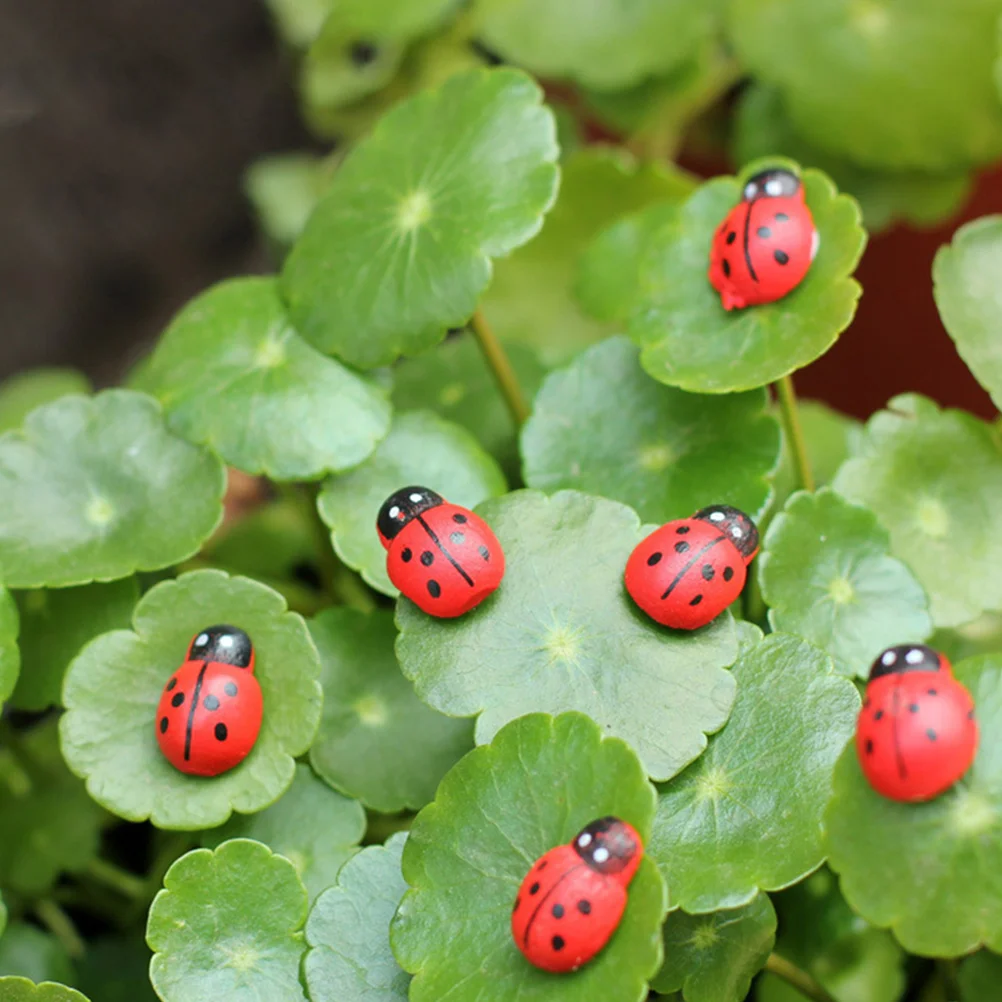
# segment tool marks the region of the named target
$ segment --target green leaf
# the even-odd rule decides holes
[[[390,596],[398,594],[386,573],[386,551],[379,540],[375,526],[379,509],[388,496],[403,486],[418,484],[431,488],[453,503],[471,508],[488,497],[502,494],[506,488],[504,476],[494,460],[484,452],[469,432],[426,411],[396,415],[390,433],[367,462],[345,475],[332,478],[325,483],[318,498],[318,511],[331,530],[334,549],[345,564],[361,573],[366,582],[379,591]]]
[[[860,3],[855,0],[829,0],[825,3],[802,3],[797,0],[737,0],[729,6],[729,34],[743,64],[755,77],[779,87],[794,127],[806,139],[820,148],[867,166],[902,169],[944,170],[992,161],[1002,152],[1002,109],[991,77],[997,51],[998,0],[964,0],[946,7],[938,0],[914,0],[908,4]]]
[[[0,584],[0,708],[15,689],[19,675],[21,660],[18,642],[19,620],[17,607],[12,595]]]
[[[217,457],[172,435],[167,429],[158,404],[142,393],[111,389],[91,398],[71,395],[32,411],[21,430],[0,435],[0,493],[6,500],[0,520],[0,576],[10,588],[65,586],[125,577],[137,570],[155,570],[192,556],[221,520],[225,474]]]
[[[17,976],[36,982],[53,981],[67,983],[76,981],[73,965],[65,949],[55,937],[44,932],[36,926],[23,922],[13,922],[0,937],[0,977]]]
[[[555,195],[558,179],[554,116],[541,105],[542,92],[527,75],[511,69],[457,73],[435,91],[425,92],[395,107],[344,161],[287,260],[281,281],[296,326],[312,344],[364,369],[385,364],[402,354],[416,354],[441,340],[448,328],[461,325],[471,316],[491,277],[491,258],[509,253],[536,234]]]
[[[958,978],[964,1002],[1002,1002],[1002,956],[982,950],[963,962],[959,969]]]
[[[853,731],[860,702],[856,689],[848,679],[835,675],[828,655],[798,637],[774,634],[754,644],[758,629],[744,625],[742,654],[732,670],[738,692],[728,726],[711,740],[707,751],[681,776],[662,787],[650,850],[671,887],[673,900],[693,914],[750,903],[758,890],[772,891],[791,885],[824,862],[821,816],[830,794],[833,764]]]
[[[644,349],[641,358],[644,368],[657,380],[695,392],[723,393],[759,387],[808,364],[826,351],[852,320],[861,289],[851,276],[866,243],[857,202],[837,192],[830,180],[816,169],[802,173],[807,202],[820,236],[820,248],[806,277],[792,293],[777,302],[742,310],[725,311],[707,277],[710,246],[715,230],[740,198],[741,179],[779,161],[775,157],[748,165],[738,177],[720,177],[704,183],[688,201],[671,213],[654,205],[649,222],[641,218],[633,224],[632,237],[605,233],[590,260],[590,269],[606,267],[629,277],[635,268],[637,276],[623,285],[631,296],[626,333]]]
[[[507,60],[523,65],[539,76],[566,77],[596,89],[609,90],[626,87],[656,73],[668,71],[684,61],[715,28],[717,3],[691,3],[684,0],[643,0],[628,4],[593,5],[583,10],[575,0],[476,0],[473,6],[474,24],[484,42]]]
[[[75,873],[84,869],[97,853],[104,813],[87,795],[82,783],[67,770],[59,751],[56,721],[51,719],[20,736],[15,746],[0,753],[0,886],[28,897],[43,896],[63,873]]]
[[[27,415],[37,407],[71,394],[89,394],[92,388],[89,380],[84,374],[72,369],[42,368],[19,373],[0,384],[0,432],[19,428]]]
[[[117,630],[94,639],[70,665],[63,691],[66,712],[60,723],[63,752],[71,769],[86,780],[91,797],[118,815],[134,822],[148,818],[160,828],[194,830],[222,825],[233,810],[249,814],[274,804],[293,782],[295,757],[306,753],[317,729],[321,707],[318,656],[302,618],[287,611],[283,597],[259,583],[206,569],[157,584],[140,600],[133,617],[133,631]],[[186,775],[175,769],[159,751],[154,732],[156,706],[168,677],[183,662],[192,637],[211,623],[231,623],[249,630],[256,652],[255,675],[263,692],[264,716],[260,734],[252,751],[239,766],[213,779]]]
[[[955,677],[970,690],[975,703],[980,733],[978,753],[972,768],[958,784],[930,803],[902,804],[879,796],[862,775],[854,743],[845,749],[835,769],[834,791],[825,819],[830,864],[839,874],[842,892],[852,909],[877,927],[890,927],[900,943],[911,953],[940,957],[960,956],[982,945],[1002,951],[1002,842],[996,837],[1002,812],[1002,656],[995,654],[963,661],[955,667]]]
[[[95,939],[88,939],[86,955],[78,962],[78,978],[76,982],[84,992],[101,1002],[158,1002],[149,980],[149,951],[141,938],[133,939],[131,933],[129,938],[106,936]]]
[[[978,381],[991,395],[997,407],[1002,407],[1002,353],[996,335],[1002,320],[1002,300],[996,279],[1002,266],[1002,216],[987,216],[969,223],[957,230],[951,244],[940,248],[933,264],[934,293],[941,317],[960,354]]]
[[[306,936],[309,947],[304,960],[303,971],[311,1002],[407,1002],[410,977],[398,965],[390,949],[389,936],[390,923],[407,887],[402,875],[400,860],[407,835],[397,832],[382,846],[370,846],[343,866],[335,884],[323,893],[312,908],[306,928]]]
[[[0,899],[0,936],[1,938],[7,925],[8,915],[7,908],[1,896]]]
[[[733,661],[738,648],[733,622],[727,614],[705,629],[689,633],[663,629],[639,611],[625,591],[621,578],[628,556],[647,533],[632,510],[618,503],[567,490],[547,497],[536,491],[520,491],[480,506],[479,512],[494,529],[506,555],[506,573],[502,586],[473,612],[453,621],[427,617],[405,598],[397,603],[397,654],[404,674],[413,680],[420,698],[445,714],[463,716],[477,715],[477,743],[489,742],[504,724],[530,711],[581,710],[600,723],[605,731],[630,743],[654,778],[667,779],[701,754],[707,734],[723,726],[734,698],[734,679],[724,668]]]
[[[465,334],[449,339],[431,351],[402,363],[394,371],[393,404],[399,410],[428,409],[471,432],[485,450],[496,458],[504,470],[516,471],[518,467],[517,435],[510,411],[499,391],[497,382],[473,336]],[[541,384],[546,371],[533,350],[516,342],[504,347],[526,398],[532,400]]]
[[[377,611],[368,615],[346,608],[327,609],[312,620],[309,627],[321,657],[324,710],[319,731],[309,753],[312,767],[330,785],[361,800],[367,807],[386,813],[420,808],[432,799],[441,777],[473,746],[473,722],[448,718],[424,705],[416,696],[412,685],[401,673],[394,654],[396,635],[391,612]]]
[[[318,33],[332,5],[333,0],[264,0],[272,15],[278,34],[287,44],[299,48],[305,48]]]
[[[307,914],[308,896],[291,862],[251,839],[233,839],[212,850],[200,849],[187,853],[170,867],[148,915],[146,940],[154,954],[150,966],[150,979],[163,1002],[187,1002],[194,999],[225,999],[229,1002],[258,1002],[265,999],[281,999],[285,1002],[306,1002],[298,973],[304,946],[302,928]]]
[[[866,678],[873,660],[881,651],[905,638],[921,642],[933,631],[925,593],[907,566],[889,555],[890,538],[870,510],[850,504],[827,487],[815,494],[801,492],[794,495],[768,529],[758,567],[763,596],[770,607],[769,622],[774,630],[798,635],[830,653],[838,672]]]
[[[958,169],[937,173],[918,170],[864,168],[839,155],[817,149],[798,135],[789,120],[780,92],[774,87],[754,84],[745,91],[739,103],[735,119],[734,158],[739,163],[779,153],[825,171],[842,191],[852,195],[859,201],[865,225],[871,233],[888,228],[897,221],[904,221],[916,226],[933,226],[953,216],[961,207],[973,187],[970,171]]]
[[[139,593],[136,578],[130,577],[115,582],[70,588],[20,592],[17,597],[20,616],[20,645],[22,670],[10,702],[18,709],[34,711],[43,710],[60,702],[63,680],[70,662],[91,639],[109,630],[128,627]]]
[[[229,464],[252,474],[265,474],[274,480],[313,479],[354,466],[369,456],[389,430],[391,413],[386,391],[305,343],[291,327],[272,278],[246,278],[226,281],[197,297],[170,323],[144,373],[144,388],[161,400],[173,430],[192,441],[209,446]]]
[[[909,565],[927,593],[934,623],[941,627],[956,626],[975,618],[982,610],[1002,608],[1002,576],[997,572],[1002,558],[1002,538],[984,514],[993,510],[1002,491],[1002,459],[992,427],[959,410],[940,410],[934,402],[915,393],[892,398],[887,409],[871,417],[859,453],[841,468],[832,486],[850,500],[870,507],[891,536],[892,553]]]
[[[85,996],[73,989],[51,982],[45,982],[37,985],[28,979],[19,977],[0,977],[0,1001],[5,1002],[89,1002]]]
[[[503,984],[504,997],[526,1002],[564,1002],[599,999],[609,1002],[633,1002],[646,997],[647,982],[661,963],[661,926],[666,908],[666,889],[650,859],[643,859],[630,887],[628,905],[616,934],[598,957],[571,976],[555,977],[530,965],[517,950],[510,932],[511,907],[524,876],[543,852],[570,840],[591,820],[611,814],[633,824],[646,844],[654,811],[654,793],[637,758],[622,741],[605,737],[596,722],[572,712],[554,718],[540,713],[522,717],[501,730],[490,745],[470,752],[443,780],[435,801],[417,816],[404,849],[403,874],[412,889],[405,895],[390,930],[391,943],[399,964],[415,976],[409,995],[411,1002],[430,1002],[446,998],[494,998]]]
[[[776,915],[768,896],[760,893],[749,904],[735,909],[694,916],[678,910],[670,914],[664,928],[665,963],[651,985],[660,995],[681,990],[686,1002],[741,1002],[748,993],[752,979],[763,967],[772,949],[776,934]]]
[[[266,156],[254,162],[244,175],[244,189],[255,210],[260,225],[266,236],[284,250],[299,236],[316,203],[329,184],[332,173],[332,165],[328,159],[304,152]]]
[[[609,325],[585,315],[575,297],[575,283],[579,256],[595,235],[621,215],[660,201],[681,202],[695,187],[694,178],[671,165],[639,164],[621,150],[593,147],[568,157],[563,165],[560,194],[538,237],[513,254],[496,262],[493,279],[481,302],[487,320],[503,340],[528,344],[550,365],[567,362],[576,352],[609,334]]]
[[[277,803],[256,815],[234,817],[222,827],[202,834],[201,841],[206,848],[214,848],[227,839],[242,837],[259,841],[292,862],[312,901],[322,891],[333,884],[339,869],[357,850],[366,828],[365,812],[359,803],[331,790],[315,777],[307,765],[297,764],[293,783]]]
[[[778,420],[769,411],[765,389],[732,396],[699,396],[664,386],[647,377],[638,363],[638,349],[624,337],[606,340],[578,356],[567,368],[549,374],[533,405],[533,414],[524,426],[521,441],[526,485],[546,490],[574,488],[622,501],[637,510],[644,521],[659,523],[689,515],[710,503],[727,502],[758,518],[771,496],[770,476],[780,460],[781,436]]]

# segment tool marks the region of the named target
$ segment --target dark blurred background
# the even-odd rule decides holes
[[[83,369],[100,385],[116,381],[188,298],[225,275],[269,270],[271,266],[240,187],[243,170],[259,155],[309,146],[294,103],[292,64],[281,54],[264,7],[253,0],[86,0],[0,0],[0,378],[36,365],[67,364]],[[873,239],[857,275],[866,289],[856,321],[826,358],[796,377],[800,390],[862,417],[896,393],[916,389],[942,402],[990,417],[995,410],[959,360],[938,319],[932,299],[930,269],[934,253],[962,220],[1002,209],[1002,171],[982,176],[962,216],[939,230],[919,233],[900,227]]]

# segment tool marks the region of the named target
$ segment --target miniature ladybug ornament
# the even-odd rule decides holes
[[[229,625],[216,625],[203,630],[192,640],[186,660],[167,682],[160,699],[156,717],[156,737],[162,753],[175,768],[189,775],[213,777],[232,769],[246,758],[256,742],[262,722],[263,702],[260,686],[254,675],[255,655],[251,640],[244,631]]]
[[[967,689],[954,679],[949,661],[941,654],[922,644],[888,647],[872,665],[857,728],[856,747],[862,770],[873,789],[883,796],[899,802],[920,802],[935,798],[957,782],[970,769],[978,746],[978,731],[973,702]]]
[[[720,295],[723,309],[730,310],[777,301],[791,292],[804,278],[817,252],[819,239],[800,179],[787,169],[771,169],[753,176],[745,184],[742,201],[733,208],[715,233],[711,247],[708,277],[713,287]]]
[[[460,616],[477,606],[499,586],[505,571],[505,558],[500,544],[489,526],[469,509],[446,502],[440,495],[424,487],[412,486],[397,491],[384,502],[378,514],[377,529],[381,542],[387,550],[387,572],[392,583],[409,599],[425,612],[440,619]]]
[[[624,578],[626,589],[639,607],[658,623],[677,629],[694,630],[706,625],[721,613],[739,596],[746,579],[746,568],[758,551],[759,534],[752,520],[738,509],[725,505],[716,505],[702,509],[689,519],[672,521],[657,529],[638,544],[627,562]]]
[[[551,849],[536,862],[521,884],[514,905],[511,920],[512,935],[518,948],[531,964],[552,973],[570,972],[589,962],[604,948],[618,926],[627,903],[627,890],[644,853],[639,835],[632,826],[614,817],[606,817],[590,823],[568,844]]]

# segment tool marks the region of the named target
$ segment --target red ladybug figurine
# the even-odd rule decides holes
[[[873,662],[858,723],[856,745],[862,771],[873,788],[884,797],[901,802],[927,801],[946,791],[966,773],[975,758],[978,741],[978,730],[972,698],[966,688],[954,679],[948,659],[923,644],[889,647]]]
[[[454,618],[462,615],[479,604],[499,586],[505,571],[505,558],[500,544],[489,526],[470,510],[446,502],[436,493],[419,485],[398,490],[384,502],[378,514],[377,529],[381,542],[387,550],[387,572],[393,584],[426,613],[441,618]]]
[[[201,631],[191,642],[187,659],[166,684],[157,707],[156,736],[160,749],[173,766],[186,774],[211,777],[230,770],[246,758],[256,742],[262,721],[263,703],[260,686],[253,674],[255,658],[252,643],[244,631],[228,625],[216,625]]]
[[[732,209],[715,234],[710,253],[709,280],[721,297],[722,306],[726,310],[773,302],[786,296],[803,280],[818,249],[819,237],[805,199],[801,180],[789,170],[771,169],[753,176],[745,184],[742,201]]]
[[[512,934],[520,951],[535,966],[553,973],[564,973],[575,970],[595,957],[605,946],[618,926],[627,902],[627,890],[644,853],[639,835],[632,826],[614,817],[606,817],[590,823],[568,844],[551,849],[536,862],[521,884],[514,905],[511,921]]]
[[[656,622],[676,629],[695,630],[711,622],[739,596],[746,579],[746,567],[758,551],[759,533],[751,519],[738,509],[725,505],[716,505],[699,510],[692,518],[669,522],[652,533],[638,544],[627,562],[624,578],[626,589],[637,604]]]

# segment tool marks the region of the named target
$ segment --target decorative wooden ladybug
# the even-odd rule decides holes
[[[255,658],[252,642],[244,631],[229,625],[216,625],[201,631],[191,642],[186,660],[165,685],[157,710],[156,735],[160,749],[171,764],[184,773],[200,776],[215,776],[234,768],[249,754],[257,739],[262,721],[263,705],[261,689],[253,673]]]
[[[948,659],[923,644],[889,647],[873,662],[858,723],[856,745],[863,773],[877,793],[895,801],[914,802],[930,800],[947,790],[965,774],[975,758],[978,742],[978,731],[973,702],[967,689],[953,677]]]
[[[652,533],[638,544],[627,562],[624,578],[626,589],[637,604],[658,623],[677,629],[695,630],[711,622],[739,596],[746,579],[746,567],[758,551],[759,533],[751,519],[738,509],[725,505],[716,505],[699,510],[692,518],[669,522]]]
[[[595,957],[605,946],[619,924],[627,902],[627,889],[644,853],[639,835],[632,826],[614,817],[606,817],[590,823],[568,844],[551,849],[536,862],[521,884],[514,905],[511,922],[512,934],[519,949],[534,966],[553,973],[563,973],[575,970]]]
[[[505,571],[505,558],[500,544],[489,526],[469,509],[445,502],[440,495],[424,487],[412,486],[397,491],[384,502],[378,514],[377,529],[381,542],[387,550],[387,572],[394,585],[425,612],[438,618],[453,618],[462,615],[479,604],[499,586]]]
[[[803,280],[817,252],[819,240],[799,177],[786,169],[773,169],[754,175],[745,184],[742,201],[732,209],[715,234],[710,251],[709,280],[721,297],[722,306],[727,310],[773,302],[786,296]]]

